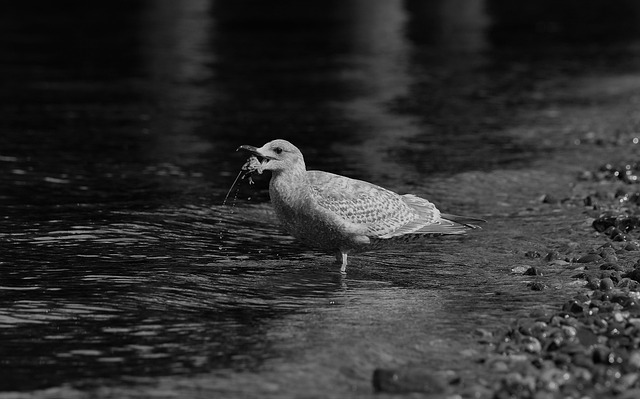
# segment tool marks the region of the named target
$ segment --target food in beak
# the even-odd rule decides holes
[[[262,165],[260,161],[255,155],[251,155],[244,164],[241,169],[248,172],[248,173],[252,173],[256,171],[257,171],[260,175],[263,171],[261,167]]]

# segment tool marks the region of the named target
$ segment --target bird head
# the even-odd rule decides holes
[[[281,139],[277,139],[267,143],[259,148],[248,145],[242,145],[237,150],[244,150],[248,151],[259,158],[260,162],[259,172],[267,170],[274,172],[279,172],[293,170],[305,169],[304,159],[302,154],[298,148],[286,140]]]

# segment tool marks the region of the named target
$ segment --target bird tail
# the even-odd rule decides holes
[[[464,226],[470,229],[478,229],[482,228],[481,225],[487,223],[486,220],[475,218],[463,216],[448,214],[441,214],[441,218]]]

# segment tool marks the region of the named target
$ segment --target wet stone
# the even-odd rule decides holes
[[[538,252],[536,251],[528,251],[525,253],[525,257],[530,258],[540,258],[541,256],[542,255]]]
[[[617,229],[614,229],[614,230],[611,235],[612,240],[618,242],[624,242],[628,240],[628,236]]]
[[[570,265],[570,262],[563,260],[558,259],[550,262],[549,265],[556,266],[561,266],[559,267]]]
[[[601,232],[605,232],[608,228],[616,226],[615,225],[616,216],[607,215],[603,215],[596,219],[595,219],[592,225],[596,231]]]
[[[595,290],[599,288],[600,286],[600,281],[598,278],[592,277],[588,277],[587,279],[587,283],[585,287],[589,289]]]
[[[576,314],[577,313],[582,313],[584,309],[582,305],[576,301],[575,300],[571,300],[563,305],[563,311],[564,311]]]
[[[607,278],[602,279],[600,282],[600,289],[604,291],[609,291],[613,289],[615,285],[614,284],[612,280],[612,279],[607,277]]]
[[[620,271],[614,270],[602,270],[600,274],[600,278],[610,278],[616,283],[622,279],[622,274]]]
[[[520,343],[523,347],[525,351],[532,353],[537,353],[541,352],[542,348],[542,346],[540,342],[537,338],[528,336],[530,337],[524,337],[521,341]]]
[[[534,267],[530,267],[523,273],[524,275],[535,276],[541,276],[542,274],[538,268]]]
[[[640,269],[634,269],[634,270],[624,275],[623,277],[628,278],[637,282],[640,282]]]
[[[597,262],[602,260],[601,256],[597,254],[587,254],[577,259],[578,264],[579,263],[588,263]]]
[[[626,244],[624,248],[627,251],[638,251],[640,248],[640,244],[637,242],[630,242]]]
[[[547,285],[541,282],[532,282],[528,284],[529,288],[533,291],[542,291],[548,288]]]
[[[638,281],[630,279],[625,277],[620,280],[617,285],[617,288],[626,288],[632,291],[636,291],[640,290],[640,284]]]
[[[593,346],[592,357],[594,363],[607,364],[613,364],[615,360],[615,356],[606,346],[600,345]]]
[[[608,256],[615,256],[616,254],[616,252],[614,248],[610,246],[602,246],[600,250],[599,254],[602,258],[606,258]]]
[[[545,255],[544,260],[549,262],[552,261],[560,259],[561,257],[560,253],[557,251],[550,251]]]
[[[524,274],[528,268],[527,266],[515,266],[511,268],[511,272],[513,273],[520,274]]]
[[[560,200],[555,196],[550,194],[546,194],[542,197],[541,201],[542,203],[549,204],[556,204],[560,203]]]
[[[614,263],[605,263],[600,266],[600,270],[607,270],[622,271],[623,269],[623,267],[618,264]]]

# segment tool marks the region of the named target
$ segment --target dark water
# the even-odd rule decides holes
[[[523,277],[510,274],[511,268],[525,263],[524,251],[553,249],[578,237],[585,228],[581,211],[560,214],[535,202],[539,195],[566,190],[577,165],[597,156],[576,144],[583,138],[621,136],[636,129],[627,117],[640,90],[639,6],[629,0],[614,9],[594,0],[568,9],[546,0],[515,9],[511,1],[310,1],[123,1],[6,2],[0,5],[0,374],[0,389],[43,397],[145,397],[208,397],[212,394],[251,397],[368,397],[372,369],[418,363],[434,370],[470,370],[474,328],[503,326],[514,314],[554,305],[572,285],[562,272],[547,281],[552,289],[532,293]],[[427,196],[448,212],[481,216],[491,221],[485,230],[470,237],[436,241],[402,250],[355,256],[345,279],[328,257],[302,247],[280,231],[269,207],[265,176],[251,187],[243,180],[224,206],[223,201],[245,157],[234,150],[240,144],[260,145],[273,138],[288,138],[302,149],[308,166],[362,178],[398,191]]]

